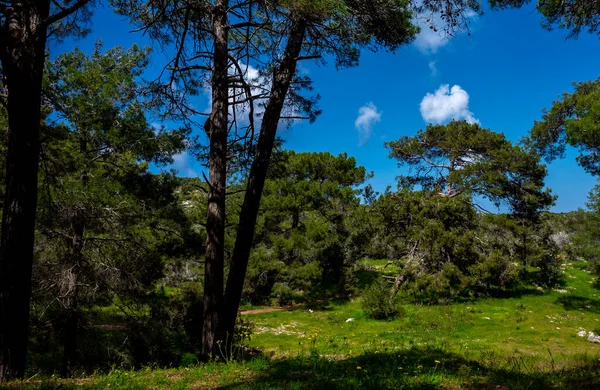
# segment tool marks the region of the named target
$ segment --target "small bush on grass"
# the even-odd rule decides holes
[[[382,279],[378,279],[367,288],[363,293],[362,308],[370,318],[379,319],[387,319],[401,316],[403,313],[402,307],[400,306],[399,297],[394,289],[390,287],[389,283]]]

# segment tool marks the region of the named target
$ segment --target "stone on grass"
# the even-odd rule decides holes
[[[588,336],[588,340],[589,342],[596,343],[600,344],[600,336],[595,335],[593,332],[589,332]]]

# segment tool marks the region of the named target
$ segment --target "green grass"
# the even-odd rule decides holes
[[[349,300],[332,300],[317,304],[303,306],[292,311],[278,311],[246,316],[255,324],[254,336],[247,347],[260,353],[247,361],[227,363],[213,363],[185,368],[132,371],[114,370],[107,374],[69,381],[49,381],[10,384],[7,388],[125,388],[129,389],[240,388],[268,389],[273,388],[305,389],[400,388],[472,388],[537,389],[560,388],[584,389],[600,388],[600,346],[576,335],[582,329],[600,334],[600,291],[592,286],[593,277],[586,272],[584,262],[565,264],[563,293],[551,290],[540,292],[533,287],[523,290],[519,296],[440,306],[404,305],[405,315],[395,320],[379,321],[367,318],[361,310],[359,296]],[[396,271],[384,261],[364,263],[358,275],[359,283],[366,285],[371,272],[392,274]]]
[[[360,308],[360,296],[348,302],[334,301],[300,308],[293,311],[264,313],[250,317],[257,327],[250,346],[275,355],[292,356],[300,350],[315,346],[323,355],[343,355],[359,353],[365,349],[384,348],[391,350],[401,350],[415,346],[439,348],[471,358],[477,358],[477,354],[489,351],[509,357],[519,356],[549,361],[549,348],[555,360],[561,362],[574,359],[583,354],[597,354],[600,347],[575,336],[580,329],[591,331],[600,330],[600,292],[592,287],[592,276],[573,265],[566,265],[566,293],[551,291],[539,292],[533,287],[520,297],[500,299],[485,299],[474,302],[440,306],[404,305],[405,317],[391,321],[380,321],[367,318]]]

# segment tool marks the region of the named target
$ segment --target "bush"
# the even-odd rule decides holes
[[[160,291],[148,298],[148,304],[150,311],[147,315],[143,315],[127,318],[127,347],[131,366],[138,367],[146,365],[171,366],[177,366],[183,361],[185,365],[194,360],[188,354],[194,354],[200,351],[203,319],[203,302],[202,287],[196,284],[188,284],[168,295],[164,291]]]
[[[389,287],[389,283],[382,279],[378,279],[368,287],[363,293],[362,308],[370,318],[379,319],[385,319],[402,316],[403,311],[400,305],[399,298],[394,289]]]
[[[515,261],[502,253],[498,250],[492,252],[486,257],[482,256],[482,260],[470,268],[470,272],[473,278],[476,282],[477,291],[484,294],[500,288],[510,288],[517,284],[520,280],[520,276],[523,270],[523,266],[519,262]]]
[[[461,298],[472,298],[474,295],[474,282],[473,278],[465,274],[455,264],[446,263],[440,271],[431,271],[427,272],[421,269],[417,266],[411,267],[407,267],[404,272],[406,278],[405,282],[401,285],[400,290],[409,300],[416,303],[429,304],[449,304]]]

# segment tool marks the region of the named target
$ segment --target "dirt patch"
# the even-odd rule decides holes
[[[266,313],[273,312],[286,311],[290,311],[301,308],[310,306],[316,304],[323,303],[335,298],[337,297],[333,296],[298,304],[293,304],[284,306],[276,307],[269,307],[260,309],[250,310],[244,310],[240,311],[240,315],[249,315]]]
[[[298,322],[293,321],[287,324],[283,324],[275,328],[265,327],[258,326],[254,332],[255,334],[259,334],[268,333],[275,335],[303,335],[304,333],[293,330],[298,324]]]

